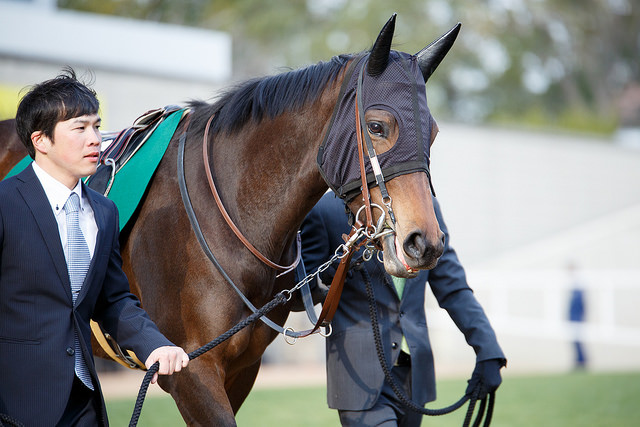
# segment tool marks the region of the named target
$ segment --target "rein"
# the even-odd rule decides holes
[[[316,272],[303,278],[295,287],[287,291],[290,299],[292,293],[297,290],[308,293],[308,282],[337,259],[341,260],[318,318],[314,320],[315,314],[311,309],[307,310],[310,320],[316,324],[312,328],[305,331],[296,332],[289,328],[285,329],[264,316],[261,320],[279,333],[295,339],[313,334],[321,327],[329,328],[339,303],[345,279],[352,256],[362,246],[379,237],[378,228],[373,224],[372,205],[367,185],[363,185],[363,196],[365,216],[365,224],[361,223],[358,218],[345,244],[338,248],[333,258],[318,268]],[[178,166],[179,186],[183,202],[190,222],[203,251],[252,312],[256,313],[257,309],[246,297],[224,270],[213,254],[202,232],[190,199],[184,174],[184,149],[190,117],[189,115],[179,139]],[[296,260],[290,266],[282,266],[274,263],[261,254],[242,234],[228,214],[221,200],[213,179],[209,162],[208,137],[210,126],[215,116],[213,114],[208,120],[203,137],[203,160],[207,178],[211,192],[221,213],[228,225],[241,242],[261,261],[273,269],[284,270],[278,277],[295,269],[301,259],[301,245],[299,233],[296,240],[297,248]],[[376,178],[383,193],[383,199],[392,222],[395,223],[390,198],[384,185],[384,179],[371,142],[362,122],[364,115],[360,110],[356,101],[355,119],[358,144],[358,151],[362,182],[366,184],[366,171],[364,161],[365,151],[363,139],[367,139],[369,161],[375,166]],[[362,74],[365,68],[363,63],[357,91],[362,99]],[[384,210],[381,219],[385,217]],[[366,240],[359,240],[364,236]]]
[[[270,301],[261,308],[245,319],[224,333],[205,345],[188,354],[189,359],[192,360],[204,354],[214,348],[257,320],[258,318],[263,319],[265,315],[279,305],[286,303],[288,299],[284,291],[279,293]],[[132,415],[129,426],[134,427],[137,425],[147,391],[154,374],[158,372],[159,368],[159,362],[155,362],[146,373],[140,387]]]
[[[295,261],[288,266],[282,266],[271,261],[267,258],[254,247],[242,233],[235,224],[227,212],[222,202],[213,179],[209,162],[208,147],[208,136],[211,123],[215,116],[214,113],[209,119],[206,125],[203,138],[203,158],[206,176],[208,181],[211,192],[222,215],[228,225],[241,242],[245,245],[245,247],[261,261],[272,269],[285,270],[276,277],[278,277],[285,274],[293,270],[300,261],[301,257],[301,243],[299,237],[296,241],[297,249],[297,253]]]
[[[379,206],[372,204],[366,177],[364,138],[367,142],[367,153],[376,177],[376,181],[381,190],[383,199],[393,227],[395,223],[395,218],[391,205],[391,198],[387,192],[383,175],[374,149],[364,123],[364,112],[358,107],[362,102],[362,80],[366,62],[364,60],[360,72],[356,92],[355,113],[357,148],[362,186],[362,198],[364,205],[356,216],[352,230],[347,238],[345,247],[346,251],[339,264],[334,276],[317,322],[312,331],[317,330],[320,326],[329,327],[338,307],[345,281],[352,257],[363,245],[367,245],[381,236],[380,231],[384,224],[385,215],[383,210],[377,227],[373,222],[372,206]],[[365,213],[365,223],[360,222],[359,214],[363,209]],[[356,243],[363,233],[366,239]],[[351,75],[351,70],[346,74]]]
[[[206,255],[215,266],[226,281],[240,297],[247,307],[255,314],[258,310],[241,291],[226,272],[211,250],[202,231],[193,208],[187,187],[184,171],[184,151],[187,132],[190,122],[191,115],[189,114],[184,125],[182,133],[179,138],[179,142],[177,160],[177,171],[180,191],[183,203],[189,220],[197,239]],[[302,334],[290,330],[286,330],[265,316],[260,317],[260,320],[279,333],[296,338]],[[290,299],[291,294],[287,295]]]

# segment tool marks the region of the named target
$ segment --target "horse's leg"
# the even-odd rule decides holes
[[[234,413],[237,413],[253,386],[261,364],[261,360],[258,360],[256,363],[240,371],[227,381],[225,387]]]
[[[223,361],[229,358],[228,347],[235,348],[232,344],[236,340],[236,336],[207,353],[191,361],[187,368],[171,376],[161,376],[158,383],[166,392],[170,393],[186,423],[190,426],[235,426],[234,413],[224,387],[227,369]],[[217,330],[223,319],[213,318],[206,322],[207,314],[197,306],[196,299],[192,292],[198,293],[201,300],[206,300],[210,298],[204,291],[200,293],[192,288],[185,289],[173,284],[179,283],[178,278],[168,275],[166,280],[159,280],[150,270],[143,276],[157,286],[155,295],[151,293],[152,288],[148,287],[141,289],[137,276],[130,269],[132,289],[143,296],[143,305],[163,333],[176,344],[181,346],[189,353],[219,335],[221,331]],[[181,304],[183,300],[191,301],[190,306],[194,319],[186,319],[188,311],[182,309]],[[129,260],[130,254],[128,245],[123,253]],[[209,311],[214,315],[220,312],[209,307]],[[162,270],[156,266],[155,274]],[[158,301],[164,301],[165,305],[160,305]],[[167,283],[173,286],[162,286]]]
[[[190,426],[235,426],[236,424],[233,410],[223,386],[224,379],[220,375],[224,375],[224,369],[216,364],[214,359],[205,355],[191,362],[188,367],[176,375],[169,377],[160,377],[159,382],[163,389],[171,394],[185,422]]]

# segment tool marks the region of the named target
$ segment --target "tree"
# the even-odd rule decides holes
[[[234,38],[234,73],[242,78],[276,72],[283,67],[297,67],[328,58],[339,53],[361,51],[370,46],[382,25],[394,11],[398,13],[395,41],[397,48],[413,53],[460,21],[464,24],[458,41],[428,85],[430,105],[439,115],[465,121],[504,121],[527,120],[545,126],[589,127],[593,130],[611,131],[621,116],[630,124],[640,125],[636,87],[640,87],[640,64],[638,60],[640,32],[640,8],[627,0],[520,0],[448,1],[444,0],[377,2],[369,0],[312,0],[304,1],[272,0],[267,3],[245,0],[232,1],[186,0],[179,2],[171,0],[59,0],[60,7],[226,31]],[[617,105],[627,106],[625,111],[616,110]],[[624,96],[625,103],[617,101]]]

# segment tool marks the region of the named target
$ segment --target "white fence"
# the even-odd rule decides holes
[[[468,280],[491,322],[509,362],[505,375],[566,371],[572,369],[574,326],[568,320],[568,306],[572,281],[564,270],[474,270],[467,270]],[[588,369],[596,371],[629,370],[640,370],[640,270],[589,270],[580,272],[586,303],[586,320],[582,326],[582,336],[588,360]],[[468,377],[474,367],[475,355],[453,323],[446,312],[438,307],[434,297],[428,293],[426,306],[430,337],[436,361],[436,369],[439,377],[453,376]],[[271,363],[320,364],[324,363],[324,339],[318,336],[301,340],[293,346],[286,345],[280,337],[267,350],[266,361]],[[288,325],[298,330],[309,327],[304,313],[296,313],[289,318]]]
[[[573,354],[572,342],[576,333],[575,325],[568,321],[569,299],[572,281],[566,272],[561,270],[525,270],[515,271],[493,270],[468,270],[468,279],[496,331],[499,341],[509,360],[509,371],[516,372],[549,371],[560,371],[572,368]],[[640,270],[590,270],[580,272],[580,283],[585,292],[586,310],[586,320],[580,327],[580,337],[585,346],[588,359],[588,368],[595,370],[639,370],[640,364]],[[444,311],[438,308],[432,297],[427,303],[428,322],[437,359],[445,371],[454,370],[462,365],[472,363],[474,352],[461,350],[464,340]]]

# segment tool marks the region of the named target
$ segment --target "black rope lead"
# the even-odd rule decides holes
[[[419,406],[409,399],[399,386],[392,376],[385,355],[380,334],[376,302],[370,276],[364,267],[360,267],[360,271],[366,286],[367,295],[369,304],[369,310],[376,349],[378,354],[379,361],[383,371],[386,380],[402,404],[411,410],[425,415],[434,416],[438,416],[450,413],[458,409],[468,401],[470,402],[464,422],[462,427],[469,427],[473,415],[475,406],[482,383],[480,383],[475,387],[471,395],[466,394],[455,403],[444,408],[436,409],[430,409]],[[485,421],[484,427],[488,427],[490,425],[495,399],[495,394],[493,391],[489,397],[489,407]],[[472,427],[479,427],[483,417],[486,404],[486,399],[482,399],[478,415]]]
[[[279,292],[272,300],[257,311],[224,333],[200,348],[188,354],[190,361],[207,352],[228,339],[244,328],[257,320],[278,306],[287,302],[287,297],[283,292]],[[130,422],[129,427],[135,427],[138,421],[147,391],[154,374],[158,371],[160,363],[156,362],[147,371],[141,385]]]
[[[24,424],[5,414],[0,414],[0,427],[10,426],[17,427],[24,427]]]

